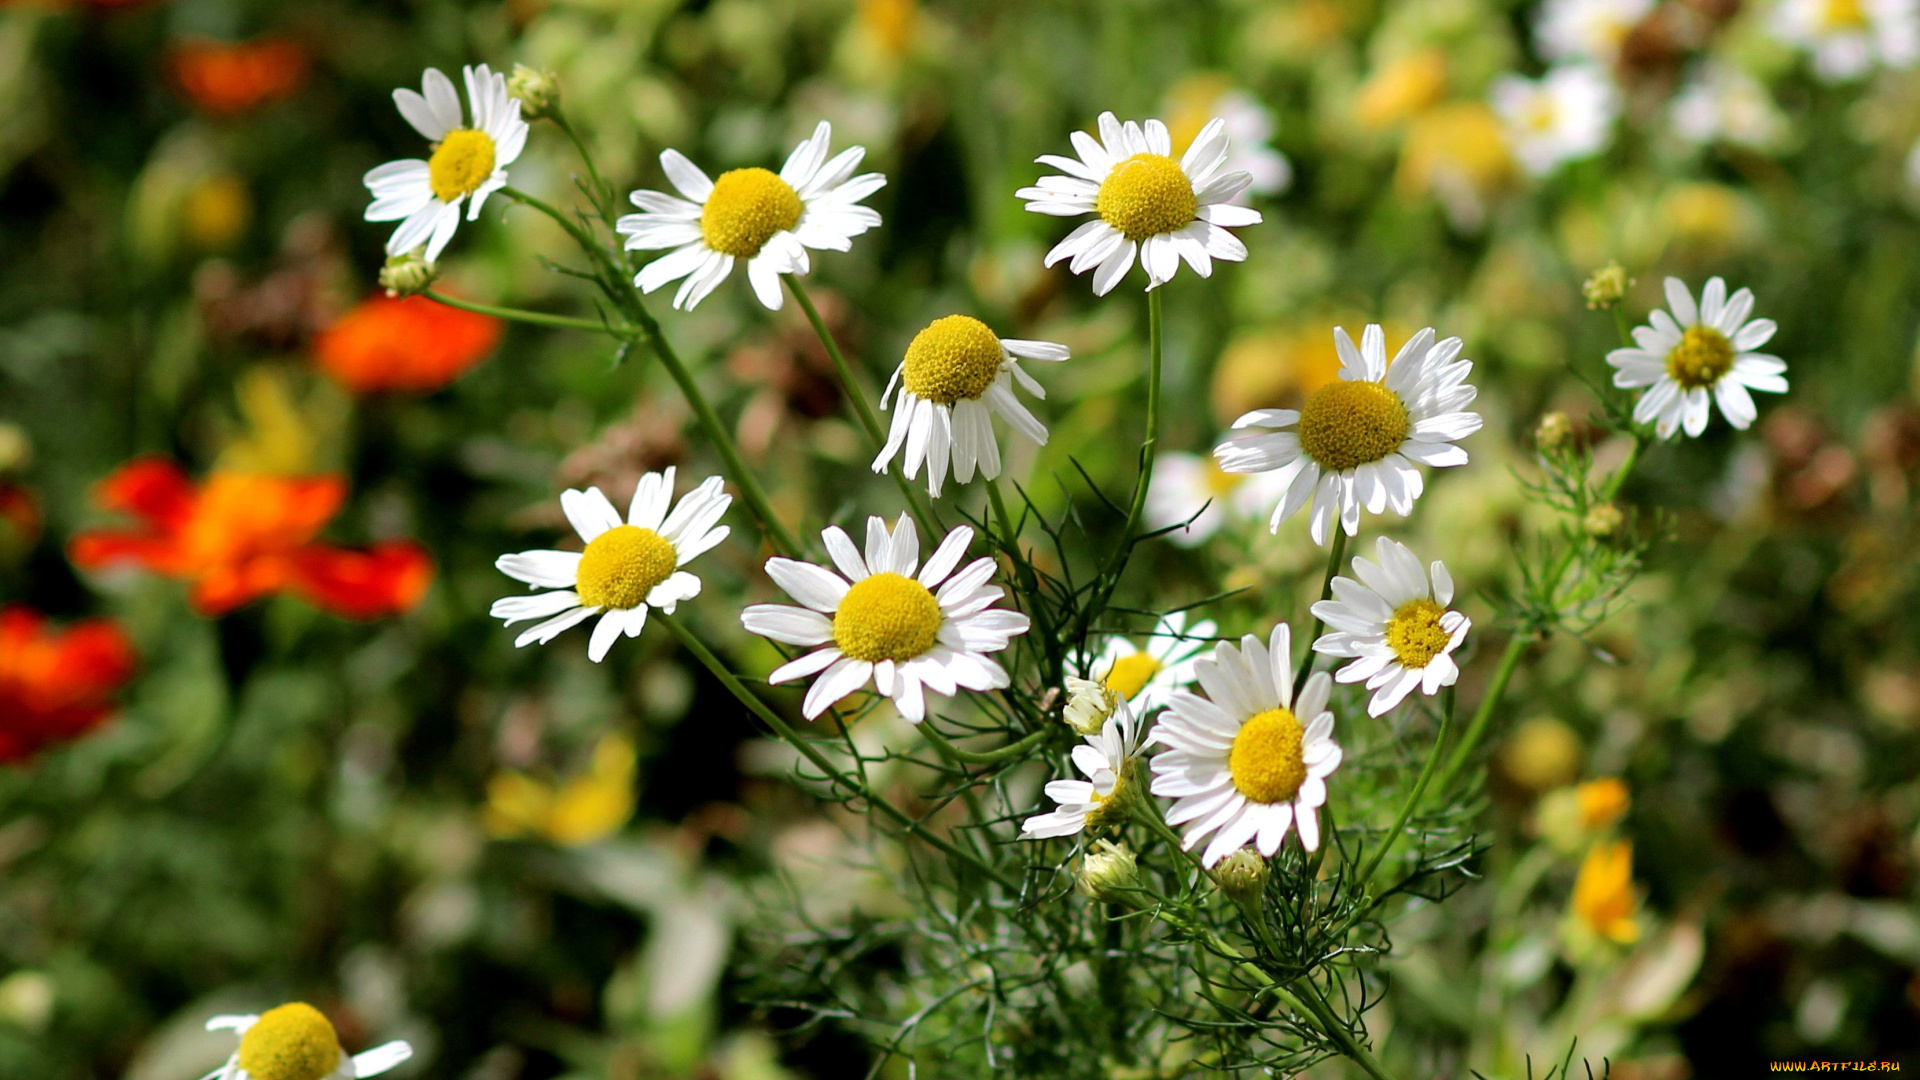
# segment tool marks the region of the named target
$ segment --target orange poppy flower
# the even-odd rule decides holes
[[[360,394],[383,391],[424,392],[435,390],[454,380],[490,353],[499,340],[503,325],[498,319],[446,306],[423,297],[390,298],[377,293],[344,315],[316,337],[313,348],[318,365],[339,383]]]
[[[190,39],[171,48],[167,62],[175,83],[190,102],[209,113],[233,116],[294,93],[304,82],[308,66],[307,54],[298,44],[284,38],[264,37],[245,42],[228,42],[204,38]]]
[[[111,695],[131,676],[136,662],[131,642],[115,623],[105,619],[80,622],[59,631],[49,629],[41,613],[19,606],[0,609],[0,762],[23,760],[49,744],[74,739],[99,725],[113,710]]]
[[[171,462],[149,458],[128,462],[100,485],[95,498],[104,507],[138,517],[147,528],[136,531],[93,531],[76,536],[69,547],[72,560],[83,568],[132,563],[161,574],[192,581],[192,604],[205,615],[217,615],[269,594],[288,590],[325,610],[351,618],[368,619],[410,610],[421,599],[432,576],[431,561],[423,549],[409,542],[386,542],[365,550],[349,550],[313,541],[315,536],[339,509],[347,493],[344,479],[334,476],[293,478],[238,472],[215,472],[198,488]]]

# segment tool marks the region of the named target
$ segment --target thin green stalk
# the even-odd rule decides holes
[[[1334,534],[1319,600],[1329,600],[1332,595],[1331,583],[1341,568],[1348,537],[1336,519],[1332,524]],[[1316,656],[1311,647],[1324,630],[1324,622],[1317,614],[1312,617],[1312,630],[1302,643],[1305,648],[1304,658],[1297,670],[1293,690],[1294,697],[1298,697],[1313,669]]]
[[[1633,434],[1633,441],[1626,457],[1600,490],[1600,494],[1603,500],[1610,501],[1614,499],[1637,464],[1638,458],[1648,443],[1648,438],[1642,431],[1636,430]]]
[[[989,766],[1020,758],[1047,741],[1053,733],[1051,729],[1042,729],[992,751],[970,752],[957,747],[935,728],[929,719],[917,725],[929,743],[945,757],[954,762],[968,765]]]
[[[1455,712],[1456,687],[1450,686],[1447,690],[1440,722],[1435,734],[1432,746],[1414,787],[1405,800],[1391,828],[1359,871],[1356,880],[1363,884],[1367,883],[1397,842],[1406,824],[1415,811],[1429,785],[1440,757],[1443,744]]]
[[[1314,1015],[1325,1033],[1374,1080],[1393,1080],[1365,1046],[1353,1037],[1347,1026],[1340,1021],[1313,985],[1310,978],[1303,978],[1287,987],[1307,1007],[1306,1011]]]
[[[1473,752],[1485,734],[1497,706],[1528,647],[1536,639],[1530,632],[1520,632],[1512,637],[1501,657],[1492,680],[1468,725],[1465,735],[1451,755],[1439,779],[1438,789],[1444,793],[1450,789],[1472,758]]]
[[[620,337],[632,334],[631,328],[621,325],[474,302],[458,299],[432,289],[422,290],[421,295],[446,306],[502,319],[561,329],[569,329]]]
[[[1149,327],[1149,360],[1146,432],[1140,455],[1139,471],[1130,507],[1115,548],[1102,568],[1102,577],[1115,578],[1123,567],[1132,545],[1134,530],[1142,513],[1150,485],[1157,449],[1163,354],[1163,293],[1157,289],[1148,293]]]
[[[593,158],[583,140],[561,111],[557,107],[553,110],[551,118],[572,142],[588,173],[596,210],[606,222],[609,229],[614,229],[615,216],[613,212],[614,190],[602,180]]]
[[[1050,667],[1055,654],[1056,641],[1052,624],[1041,594],[1039,584],[1030,562],[1020,556],[1018,544],[1018,530],[1005,505],[996,479],[985,479],[984,484],[987,490],[992,511],[998,522],[1005,546],[1020,578],[1021,587],[1031,599],[1028,605],[1030,615],[1038,626],[1041,641],[1045,642],[1044,650]],[[1050,670],[1048,674],[1050,681],[1054,673]]]
[[[996,868],[927,829],[922,822],[872,792],[864,783],[850,778],[836,767],[756,695],[752,693],[710,649],[671,615],[656,613],[654,617],[665,622],[684,646],[750,711],[810,761],[832,783],[859,796],[902,826],[948,856],[966,862],[1010,892],[1018,892],[1018,887]]]
[[[538,198],[511,186],[501,188],[501,194],[511,200],[535,210],[554,220],[585,250],[598,261],[604,261],[604,250],[590,232],[566,213]]]

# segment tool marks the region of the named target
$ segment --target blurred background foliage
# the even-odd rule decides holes
[[[774,161],[822,116],[891,178],[873,202],[887,225],[817,271],[825,314],[878,381],[929,318],[966,310],[1009,335],[1070,342],[1076,354],[1049,385],[1047,466],[1014,442],[1008,471],[1056,510],[1069,455],[1112,491],[1130,480],[1145,333],[1131,285],[1104,304],[1039,258],[1060,233],[1011,195],[1100,110],[1170,119],[1239,107],[1277,150],[1245,264],[1169,284],[1168,449],[1202,453],[1240,411],[1294,402],[1332,374],[1330,326],[1380,320],[1395,340],[1426,324],[1466,339],[1489,424],[1402,530],[1473,595],[1502,582],[1512,537],[1541,522],[1519,496],[1543,410],[1589,416],[1615,326],[1581,303],[1580,280],[1611,258],[1637,278],[1625,311],[1637,322],[1667,273],[1752,287],[1794,384],[1744,437],[1721,425],[1644,458],[1627,500],[1671,515],[1631,609],[1530,659],[1500,724],[1479,885],[1394,924],[1395,979],[1373,1029],[1436,1075],[1523,1075],[1578,1036],[1620,1076],[1734,1075],[1785,1057],[1896,1059],[1920,1049],[1920,625],[1915,602],[1920,73],[1890,62],[1829,80],[1777,26],[1776,4],[1730,0],[1586,3],[1622,24],[1600,62],[1618,94],[1602,145],[1537,174],[1488,98],[1498,77],[1546,71],[1538,5],[1495,0],[522,0],[468,4],[434,0],[82,0],[0,6],[0,603],[53,622],[0,641],[0,727],[65,713],[0,772],[0,1076],[197,1078],[231,1049],[203,1019],[302,997],[330,1013],[350,1048],[406,1037],[419,1053],[400,1075],[481,1079],[854,1076],[869,1060],[853,1032],[745,994],[745,971],[789,898],[818,919],[883,918],[900,906],[884,867],[856,873],[857,826],[813,806],[781,779],[791,760],[656,633],[592,666],[580,640],[520,653],[484,611],[504,586],[491,561],[554,536],[559,488],[596,483],[623,499],[642,471],[681,462],[715,471],[661,373],[585,337],[368,305],[386,231],[363,223],[362,172],[415,146],[389,95],[429,66],[523,62],[550,70],[611,183],[656,186],[667,145],[718,169]],[[151,454],[192,476],[341,477],[342,507],[296,540],[359,550],[405,539],[432,553],[432,585],[391,619],[347,620],[304,592],[209,612],[163,574],[76,571],[66,545],[82,529],[127,526],[95,501],[101,480]],[[793,521],[893,508],[799,313],[766,314],[733,282],[668,324]],[[1299,519],[1271,538],[1256,507],[1194,547],[1154,546],[1135,575],[1161,607],[1244,588],[1207,611],[1230,633],[1299,615],[1321,569]],[[579,292],[539,262],[566,242],[546,220],[496,201],[443,265],[454,293],[564,309]],[[740,604],[764,597],[756,553],[739,543],[714,551],[693,616],[753,670],[772,656],[736,629]],[[550,128],[537,128],[514,183],[553,201],[569,198],[573,158]],[[43,635],[88,625],[124,635],[133,666]],[[1227,493],[1189,460],[1188,489]],[[912,986],[876,954],[874,979]],[[1467,659],[1469,693],[1493,650]]]

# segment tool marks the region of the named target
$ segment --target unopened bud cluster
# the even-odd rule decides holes
[[[1136,857],[1127,847],[1103,839],[1083,858],[1075,889],[1081,894],[1102,902],[1138,906],[1140,882]]]
[[[529,121],[553,116],[558,104],[560,93],[555,73],[517,64],[507,80],[507,89],[509,96],[520,101],[522,116]]]
[[[1617,262],[1611,261],[1606,265],[1595,271],[1583,285],[1582,292],[1590,309],[1605,309],[1617,306],[1623,298],[1627,290],[1634,282]]]
[[[1066,681],[1068,700],[1063,717],[1064,721],[1077,732],[1083,735],[1097,735],[1105,722],[1121,704],[1121,697],[1101,682],[1069,676]]]
[[[431,287],[439,275],[436,265],[422,259],[414,252],[397,256],[389,257],[379,273],[379,282],[388,297],[395,298],[414,295]]]

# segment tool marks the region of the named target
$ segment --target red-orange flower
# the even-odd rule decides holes
[[[313,541],[315,536],[339,509],[347,493],[344,479],[334,476],[292,478],[253,473],[216,472],[197,488],[172,462],[149,458],[129,462],[101,484],[95,498],[102,506],[138,517],[147,527],[137,531],[93,531],[76,536],[69,547],[72,560],[85,569],[127,563],[193,582],[191,599],[199,611],[214,616],[274,592],[289,591],[330,612],[353,618],[373,618],[409,610],[421,599],[432,576],[431,560],[417,544],[386,541],[367,550],[349,550]]]
[[[276,37],[264,37],[245,42],[228,42],[205,38],[192,38],[171,48],[168,60],[173,79],[186,99],[202,109],[219,115],[235,115],[289,95],[304,83],[308,66],[307,54],[296,42]]]
[[[497,343],[503,327],[499,319],[446,306],[422,297],[391,298],[376,294],[340,318],[315,338],[314,351],[319,367],[352,391],[366,393],[388,390],[426,392],[445,386],[489,354]]]
[[[112,713],[112,694],[131,676],[136,661],[131,643],[115,623],[102,619],[77,623],[63,630],[48,629],[44,616],[23,606],[0,609],[0,762],[24,759],[48,744],[74,739],[102,723]]]

